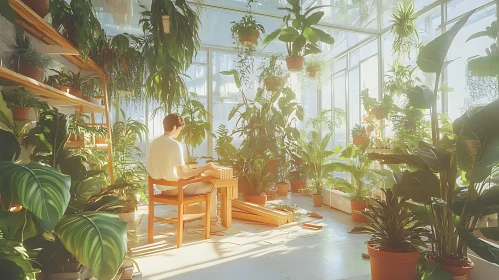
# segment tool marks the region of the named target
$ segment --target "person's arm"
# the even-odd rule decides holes
[[[179,177],[183,179],[184,179],[196,176],[206,171],[211,169],[215,169],[215,166],[211,163],[210,163],[206,165],[198,168],[189,170],[186,165],[176,166],[176,172]]]

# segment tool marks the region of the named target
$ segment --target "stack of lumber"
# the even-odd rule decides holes
[[[228,179],[233,178],[233,169],[229,167],[217,167],[217,169],[213,169],[205,171],[204,174],[208,176],[210,176],[221,179]]]
[[[288,212],[284,212],[266,208],[262,206],[238,200],[232,200],[232,217],[234,218],[246,220],[268,224],[278,226],[293,222],[292,213]]]

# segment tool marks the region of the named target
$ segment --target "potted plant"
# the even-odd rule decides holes
[[[267,196],[264,191],[267,188],[272,185],[275,180],[273,174],[267,171],[266,166],[269,157],[263,156],[259,156],[254,158],[246,158],[246,170],[242,175],[249,184],[250,188],[249,192],[243,195],[243,199],[248,202],[257,204],[261,205],[265,205],[267,201]],[[251,153],[250,151],[247,152]]]
[[[278,9],[287,11],[290,13],[282,18],[286,28],[278,29],[271,33],[264,39],[263,44],[266,45],[277,38],[281,41],[285,43],[288,54],[286,61],[289,71],[302,71],[304,64],[304,56],[311,54],[322,53],[317,43],[320,42],[330,45],[334,43],[334,39],[327,33],[315,27],[320,20],[324,15],[323,11],[312,13],[313,11],[328,6],[311,6],[307,9],[303,10],[299,0],[286,0],[292,6]],[[295,18],[291,19],[292,15]]]
[[[435,90],[431,93],[430,104],[431,112],[432,144],[421,142],[418,149],[412,154],[371,154],[372,158],[388,164],[406,164],[414,169],[404,171],[400,183],[394,185],[394,193],[408,198],[427,207],[431,213],[437,213],[432,221],[432,252],[426,255],[427,261],[441,264],[443,269],[455,277],[465,275],[468,280],[474,265],[468,257],[467,250],[469,248],[488,261],[499,263],[496,248],[474,236],[473,232],[480,217],[485,214],[496,213],[491,209],[497,205],[494,195],[498,188],[491,180],[492,171],[498,157],[497,145],[499,138],[497,131],[499,108],[499,101],[496,100],[484,106],[475,106],[453,122],[453,131],[442,134],[436,109],[440,75],[445,63],[445,57],[454,38],[475,10],[464,15],[448,30],[422,48],[418,56],[417,62],[420,69],[425,72],[436,73]],[[466,175],[458,182],[458,167]],[[464,183],[464,188],[458,185]]]
[[[356,124],[351,131],[353,139],[353,144],[357,146],[359,146],[363,145],[368,142],[369,142],[369,137],[367,131],[367,129],[359,124]]]
[[[301,157],[302,150],[301,146],[297,145],[296,144],[296,148],[293,149],[290,154],[291,159],[290,163],[293,169],[289,174],[291,190],[292,193],[298,193],[302,191],[306,186],[306,175],[305,166]]]
[[[361,90],[361,98],[364,109],[370,114],[376,117],[376,119],[381,120],[386,119],[389,115],[389,113],[399,108],[394,104],[393,99],[389,94],[384,94],[382,101],[377,101],[377,99],[369,96],[369,89]]]
[[[322,191],[328,179],[332,177],[332,172],[335,171],[337,163],[331,161],[332,156],[340,152],[341,148],[340,145],[330,151],[327,147],[332,136],[332,131],[321,138],[318,132],[314,131],[309,133],[307,141],[299,140],[299,144],[303,148],[301,154],[307,175],[307,187],[314,191],[313,197],[314,207],[321,207],[323,199],[322,196]]]
[[[96,96],[102,96],[103,94],[101,86],[101,81],[95,76],[88,80],[89,81],[82,84],[81,87],[83,99],[89,102],[91,102],[97,105],[101,105],[100,103],[101,99],[93,98]]]
[[[372,280],[398,279],[399,280],[411,280],[416,279],[417,271],[417,265],[420,250],[426,246],[427,238],[431,237],[430,231],[427,227],[426,223],[422,221],[421,216],[410,211],[406,202],[408,198],[402,198],[394,195],[392,190],[388,189],[381,189],[386,196],[385,200],[380,200],[376,199],[364,210],[359,213],[369,221],[364,225],[353,229],[350,233],[361,234],[368,234],[372,236],[368,244],[368,252],[370,259]]]
[[[289,162],[287,161],[285,156],[284,155],[279,158],[278,163],[277,173],[278,177],[277,188],[279,196],[287,196],[289,188],[289,185],[287,181],[288,180],[289,170]]]
[[[134,222],[136,215],[136,211],[138,208],[139,201],[137,198],[137,194],[139,186],[137,186],[131,183],[118,183],[115,189],[115,194],[122,206],[119,215],[120,219],[128,223]]]
[[[381,178],[386,174],[371,168],[372,161],[365,152],[368,142],[363,145],[359,147],[359,146],[350,145],[340,153],[340,159],[348,161],[348,164],[342,163],[337,163],[336,166],[338,172],[342,172],[349,173],[352,178],[352,183],[343,178],[335,178],[333,181],[335,186],[344,189],[349,193],[351,201],[352,217],[353,222],[364,223],[368,221],[358,212],[364,210],[367,206],[367,197],[375,185],[380,183]]]
[[[91,1],[72,1],[69,3],[64,0],[51,0],[50,11],[52,18],[52,25],[56,30],[61,31],[64,36],[73,44],[77,47],[80,52],[80,55],[85,59],[87,59],[90,52],[97,47],[101,38],[106,37],[93,8]]]
[[[274,187],[269,187],[265,192],[267,196],[267,201],[271,201],[276,199],[276,195],[277,193]]]
[[[231,29],[231,37],[239,42],[243,46],[247,46],[256,47],[258,43],[258,39],[261,33],[265,33],[265,30],[262,24],[257,23],[255,18],[250,14],[241,17],[243,18],[238,22],[233,21]]]
[[[82,90],[87,84],[92,82],[92,80],[96,78],[96,76],[91,74],[86,76],[81,77],[81,71],[77,73],[71,72],[69,72],[69,76],[68,85],[70,88],[70,94],[75,96],[79,98],[83,98],[83,94]]]
[[[42,76],[45,69],[49,67],[52,63],[52,59],[46,55],[42,54],[38,52],[33,48],[29,37],[20,34],[16,34],[14,42],[9,44],[10,51],[7,53],[9,60],[10,65],[19,73],[40,82],[42,81]]]
[[[95,134],[95,144],[105,144],[107,143],[106,138],[107,140],[107,128],[104,126],[99,126],[101,127],[97,127],[94,136]]]
[[[277,91],[282,88],[283,88],[286,82],[289,77],[288,73],[284,71],[282,63],[279,55],[273,55],[265,60],[259,68],[260,74],[258,78],[259,84],[264,85],[267,91],[273,91],[271,92]],[[268,60],[268,64],[264,62]]]
[[[196,93],[190,93],[185,95],[180,104],[182,108],[182,115],[184,119],[184,127],[179,135],[178,139],[185,143],[187,152],[187,160],[186,164],[191,165],[192,168],[196,168],[197,164],[196,158],[194,156],[194,149],[201,145],[208,135],[213,135],[211,131],[211,125],[208,120],[209,114],[204,105],[199,101]]]
[[[3,99],[7,104],[7,105],[12,111],[12,116],[15,121],[28,121],[30,116],[31,108],[48,108],[47,103],[41,101],[33,94],[29,92],[22,88],[8,88],[10,89],[2,88],[1,92]]]

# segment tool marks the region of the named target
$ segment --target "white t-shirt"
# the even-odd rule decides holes
[[[171,181],[177,181],[179,177],[176,172],[175,167],[185,165],[182,146],[179,142],[169,136],[163,135],[152,141],[147,166],[149,174],[153,179],[163,179]],[[163,186],[157,185],[156,187],[162,191],[175,189],[178,187],[170,186]]]

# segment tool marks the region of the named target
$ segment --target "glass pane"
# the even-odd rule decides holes
[[[340,73],[333,76],[333,102],[332,106],[335,108],[339,108],[345,110],[346,110],[346,77],[344,71]],[[341,126],[335,130],[334,138],[335,140],[335,145],[340,145],[345,147],[347,142],[346,139],[346,129],[347,129],[345,121],[343,121]]]
[[[349,71],[348,78],[348,85],[349,107],[349,111],[347,115],[349,119],[349,126],[350,131],[356,124],[361,124],[360,107],[360,100],[359,77],[359,68],[357,67]]]
[[[452,0],[447,3],[447,9],[448,19],[452,19],[461,15],[476,8],[486,4],[490,2],[490,0],[475,0],[471,1],[467,0]]]

